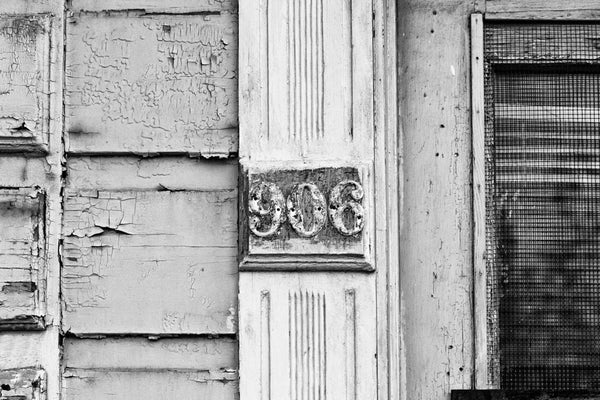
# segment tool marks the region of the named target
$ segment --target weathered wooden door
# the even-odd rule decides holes
[[[297,0],[282,1],[188,0],[4,0],[0,8],[0,397],[25,399],[237,399],[385,399],[398,397],[397,207],[394,2]]]
[[[399,308],[394,297],[397,268],[397,162],[396,155],[393,4],[380,1],[266,0],[240,2],[240,246],[240,379],[242,399],[354,399],[394,398],[400,395],[397,345]]]

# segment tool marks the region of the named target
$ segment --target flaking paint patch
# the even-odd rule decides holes
[[[237,151],[237,48],[235,44],[236,22],[232,13],[203,16],[154,16],[125,12],[105,13],[83,13],[73,16],[68,27],[68,34],[73,44],[68,54],[67,87],[67,111],[66,120],[70,138],[71,151],[100,152],[106,151],[143,153],[184,152],[210,157],[226,157]]]
[[[236,249],[237,221],[237,196],[234,190],[210,192],[167,191],[157,192],[116,192],[80,191],[66,193],[63,235],[63,273],[64,323],[75,333],[129,333],[133,331],[152,334],[203,333],[235,333],[234,309],[237,280]]]

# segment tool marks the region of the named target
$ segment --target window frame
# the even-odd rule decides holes
[[[470,17],[471,83],[472,179],[473,251],[473,327],[474,353],[473,359],[474,377],[474,390],[500,389],[499,370],[499,358],[489,352],[488,321],[487,270],[486,261],[486,210],[485,153],[485,105],[484,96],[485,92],[484,65],[484,23],[504,21],[538,22],[551,21],[555,22],[600,21],[600,10],[597,0],[582,0],[575,4],[564,4],[562,0],[532,0],[525,2],[518,0],[476,0],[475,11]]]

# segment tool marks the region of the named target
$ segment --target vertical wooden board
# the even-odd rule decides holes
[[[236,332],[236,313],[237,273],[236,258],[237,235],[236,190],[199,192],[82,192],[69,194],[65,201],[62,285],[64,302],[63,324],[64,330],[79,333],[102,333],[195,334]]]
[[[221,374],[228,380],[234,379],[237,368],[237,341],[229,338],[214,338],[192,337],[151,339],[141,338],[115,338],[85,339],[73,337],[66,337],[64,343],[64,350],[63,363],[67,368],[90,369],[110,369],[187,370],[210,371],[213,376]]]
[[[472,129],[473,181],[473,244],[474,277],[473,275],[474,307],[475,373],[475,387],[479,389],[488,388],[488,336],[487,321],[488,317],[487,306],[487,279],[485,255],[486,245],[485,179],[485,128],[484,105],[484,88],[483,15],[474,13],[471,18],[471,57]]]
[[[68,151],[78,153],[185,153],[225,157],[237,151],[237,17],[231,13],[195,15],[162,15],[131,12],[101,12],[97,13],[78,13],[70,18],[67,29],[66,112],[66,129],[68,133]]]
[[[400,250],[404,380],[407,400],[447,400],[451,389],[469,388],[473,382],[472,229],[471,195],[470,79],[469,20],[472,4],[463,1],[411,0],[399,3],[399,26],[402,32],[400,43],[400,91],[403,138],[403,198],[401,214]]]
[[[337,273],[242,273],[240,277],[240,297],[243,301],[240,313],[240,375],[240,393],[242,399],[315,399],[336,398],[353,400],[362,399],[372,399],[376,397],[376,373],[375,278],[373,274]]]
[[[212,376],[206,371],[164,371],[100,370],[74,369],[67,368],[63,375],[63,398],[67,400],[103,400],[108,398],[121,399],[143,399],[148,400],[185,399],[235,400],[237,391],[237,382]]]
[[[45,371],[31,368],[24,368],[22,369],[0,370],[0,398],[10,400],[46,400],[46,386]]]
[[[16,16],[0,15],[0,47],[2,51],[0,59],[0,151],[24,152],[29,151],[45,152],[48,146],[49,124],[50,76],[50,16],[42,14],[17,15]]]

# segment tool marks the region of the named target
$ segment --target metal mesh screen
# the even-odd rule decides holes
[[[503,389],[530,389],[563,390],[600,388],[600,24],[489,24],[485,31],[486,170],[486,227],[489,319],[489,347],[492,354],[492,369]]]

